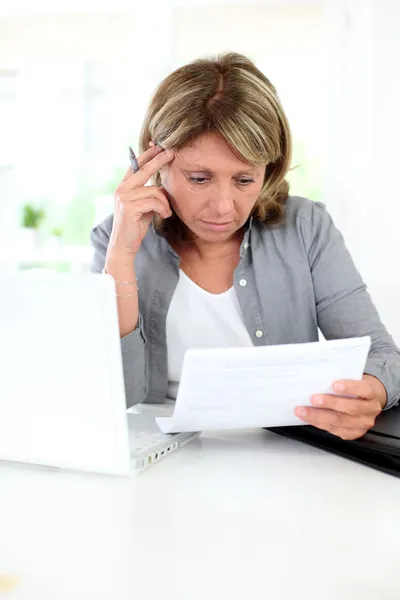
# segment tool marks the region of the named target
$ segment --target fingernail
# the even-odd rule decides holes
[[[312,403],[317,406],[321,406],[323,404],[324,400],[323,396],[319,395],[317,395],[312,397]]]
[[[339,392],[343,392],[345,389],[345,385],[341,383],[335,383],[334,386],[333,385],[335,391]]]
[[[297,407],[295,411],[296,415],[301,418],[306,416],[307,414],[307,412],[305,408],[303,407]]]

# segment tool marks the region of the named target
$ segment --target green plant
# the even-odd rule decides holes
[[[42,208],[37,208],[31,204],[25,204],[23,207],[23,213],[22,224],[24,228],[27,228],[37,230],[40,226],[44,220],[46,216],[45,210]]]
[[[54,237],[61,238],[63,234],[63,232],[61,228],[60,227],[56,227],[52,229],[51,234]]]

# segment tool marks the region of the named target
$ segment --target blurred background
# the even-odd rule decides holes
[[[137,150],[141,122],[151,94],[158,82],[174,68],[195,58],[224,51],[238,51],[250,56],[275,85],[290,121],[294,140],[293,169],[290,174],[291,192],[326,203],[391,330],[400,341],[400,277],[398,240],[400,205],[397,178],[398,141],[400,137],[400,79],[398,65],[400,57],[400,2],[396,0],[276,0],[250,1],[166,0],[146,3],[133,0],[13,0],[0,2],[0,268],[43,268],[66,272],[89,271],[91,256],[89,230],[112,211],[114,190],[128,165],[128,145]]]

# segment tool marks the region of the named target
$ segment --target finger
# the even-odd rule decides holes
[[[129,180],[129,179],[133,174],[133,169],[131,164],[125,173],[121,181],[121,183],[123,183]]]
[[[162,151],[160,147],[153,145],[153,146],[140,155],[141,156],[136,157],[140,168],[149,161]],[[133,168],[131,164],[125,174],[122,180],[122,182],[128,181],[134,174]]]
[[[174,158],[174,152],[171,150],[162,150],[158,149],[155,156],[143,165],[137,173],[133,174],[131,178],[126,183],[132,188],[144,186],[151,177],[165,165],[172,161]],[[155,152],[153,148],[145,152]]]
[[[150,199],[152,198],[161,202],[164,206],[167,212],[171,212],[169,202],[167,197],[163,191],[163,189],[156,186],[145,186],[132,190],[118,189],[116,193],[116,198],[120,200],[123,204],[132,204],[144,199]]]
[[[169,218],[171,215],[171,211],[169,207],[167,208],[164,203],[159,200],[155,198],[146,198],[133,203],[128,203],[129,209],[129,214],[134,215],[140,217],[151,211],[158,213],[162,218]]]
[[[145,151],[140,155],[137,158],[138,163],[140,168],[143,168],[145,164],[146,164],[163,151],[164,150],[160,147],[154,144],[154,145]]]
[[[363,415],[353,416],[327,409],[309,407],[305,406],[306,407],[296,407],[295,414],[303,421],[311,425],[324,429],[329,430],[333,427],[338,428],[357,429],[363,428],[368,429],[374,426],[375,418],[371,415]]]
[[[373,399],[374,395],[374,391],[368,381],[364,380],[356,381],[358,380],[341,380],[333,383],[333,390],[343,395],[357,397],[367,399]]]
[[[330,394],[325,394],[323,395],[316,395],[311,398],[312,405],[316,407],[321,407],[333,410],[353,416],[365,414],[374,414],[380,412],[379,403],[375,401],[371,401],[360,398],[349,398],[341,396],[337,396]]]
[[[163,188],[155,185],[147,185],[139,188],[130,189],[125,186],[119,186],[116,191],[115,196],[120,198],[124,202],[134,202],[137,200],[148,197],[154,197],[164,202],[168,205],[168,198]]]
[[[329,432],[344,440],[353,440],[358,439],[365,435],[367,431],[366,429],[348,429],[332,428]]]

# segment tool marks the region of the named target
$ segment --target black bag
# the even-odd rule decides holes
[[[360,439],[350,441],[344,440],[327,432],[309,425],[303,426],[291,426],[264,428],[270,431],[286,437],[304,442],[387,473],[400,477],[400,405],[381,413],[376,420],[375,426]]]

